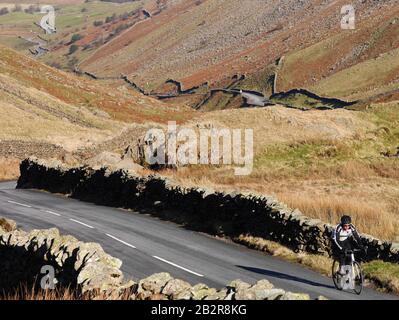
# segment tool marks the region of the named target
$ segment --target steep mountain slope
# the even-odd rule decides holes
[[[304,49],[288,54],[285,58],[280,73],[278,84],[278,89],[284,91],[294,87],[305,87],[310,88],[320,94],[350,99],[361,99],[382,92],[391,90],[399,87],[398,51],[399,47],[399,7],[397,6],[388,11],[378,11],[357,23],[356,29],[350,32],[342,32],[335,35]]]
[[[202,111],[243,106],[243,99],[220,92],[209,97],[209,89],[230,86],[258,91],[268,96],[277,91],[287,91],[297,88],[303,88],[322,96],[348,100],[391,101],[399,99],[398,85],[397,50],[399,46],[399,8],[394,0],[353,2],[356,12],[355,30],[341,30],[341,8],[348,3],[344,0],[319,0],[313,1],[279,0],[268,1],[258,0],[141,0],[122,4],[98,1],[91,1],[72,5],[67,1],[56,2],[58,33],[46,37],[34,23],[39,19],[36,15],[22,12],[13,12],[0,17],[0,42],[25,52],[37,52],[38,59],[57,68],[73,70],[79,68],[101,77],[118,78],[123,73],[147,92],[173,95],[166,102],[186,103],[194,108],[203,104]],[[182,98],[173,84],[164,82],[169,79],[176,80],[182,90],[207,84],[195,95],[186,95]],[[298,105],[301,109],[307,97],[287,97],[298,101]],[[313,107],[311,103],[304,107]],[[43,46],[50,51],[43,51]]]
[[[326,78],[398,48],[399,8],[393,0],[356,2],[356,30],[341,30],[341,7],[348,4],[345,0],[312,1],[278,0],[265,2],[261,0],[207,0],[197,1],[176,1],[159,14],[129,29],[113,40],[101,47],[81,64],[81,68],[106,76],[124,73],[147,90],[162,89],[164,81],[170,78],[181,81],[186,89],[207,82],[212,86],[225,85],[231,81],[232,76],[244,74],[248,77],[255,76],[282,56],[286,56],[277,83],[277,90],[284,91],[297,87],[316,88],[320,81],[320,87],[329,87]],[[376,78],[381,88],[385,86],[389,89],[397,83],[397,69],[393,66],[385,76]],[[343,92],[342,97],[357,97],[377,84],[374,83],[364,88],[359,88],[357,96]],[[330,90],[320,89],[319,92],[330,96],[336,93],[334,89]]]
[[[31,154],[47,157],[55,156],[59,157],[81,148],[87,148],[114,137],[131,128],[144,128],[146,124],[164,122],[171,118],[180,120],[192,117],[184,108],[167,106],[158,101],[144,96],[128,88],[121,83],[100,83],[60,71],[40,63],[4,46],[0,46],[0,111],[2,115],[0,119],[0,146],[1,156],[22,158]]]

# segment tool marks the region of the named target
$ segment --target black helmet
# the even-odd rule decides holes
[[[343,225],[347,224],[351,224],[352,220],[351,222],[351,217],[348,215],[343,215],[341,218],[341,224]]]

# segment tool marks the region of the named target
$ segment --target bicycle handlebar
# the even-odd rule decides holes
[[[346,250],[345,252],[348,254],[352,254],[353,253],[363,251],[359,249],[355,249],[353,250]]]
[[[343,251],[347,254],[353,254],[357,252],[363,252],[363,251],[367,252],[368,247],[366,245],[363,249],[359,249],[347,250]]]

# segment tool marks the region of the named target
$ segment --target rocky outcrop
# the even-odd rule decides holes
[[[293,210],[272,197],[253,193],[240,193],[216,191],[202,188],[188,188],[180,186],[172,181],[155,175],[147,176],[139,176],[128,170],[112,171],[106,168],[95,170],[86,167],[72,168],[65,167],[59,163],[48,163],[34,159],[27,159],[22,162],[20,168],[21,174],[18,184],[18,188],[36,188],[56,192],[68,194],[75,198],[103,205],[140,209],[151,209],[151,213],[188,225],[194,229],[213,234],[235,238],[243,234],[275,241],[284,245],[296,251],[303,251],[320,254],[329,255],[331,248],[330,242],[333,226],[316,219],[308,218],[298,210]],[[392,262],[399,262],[399,244],[380,240],[368,235],[362,235],[363,244],[369,246],[368,259],[379,259]]]
[[[122,262],[118,259],[112,257],[105,253],[99,244],[81,242],[71,236],[60,235],[57,229],[37,230],[26,232],[16,229],[16,222],[0,217],[0,282],[1,294],[12,293],[22,285],[26,285],[29,288],[40,286],[40,278],[46,275],[41,272],[43,266],[50,266],[54,268],[54,286],[69,288],[76,292],[76,299],[84,293],[93,299],[100,299],[161,300],[310,300],[309,295],[287,292],[281,289],[276,289],[268,280],[260,280],[254,286],[236,279],[224,288],[220,289],[210,288],[204,284],[198,284],[194,286],[182,280],[173,278],[169,273],[158,273],[141,280],[137,283],[131,280],[123,284],[123,275],[120,269]]]

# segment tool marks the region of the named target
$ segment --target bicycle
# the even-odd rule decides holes
[[[352,250],[346,251],[345,262],[349,260],[349,264],[345,264],[344,268],[347,274],[341,275],[339,272],[341,268],[340,261],[335,256],[332,268],[332,276],[335,287],[338,290],[351,289],[358,295],[360,295],[362,291],[364,282],[364,276],[363,271],[359,262],[355,258],[355,252],[362,252],[363,250],[356,249]]]

